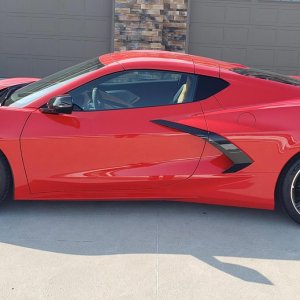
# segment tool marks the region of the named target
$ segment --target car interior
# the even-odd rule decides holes
[[[128,108],[135,108],[179,104],[193,101],[196,84],[196,79],[194,75],[181,73],[169,73],[169,76],[158,78],[151,76],[151,70],[146,78],[144,77],[131,79],[119,77],[110,77],[106,80],[97,80],[87,84],[70,92],[74,102],[74,110],[80,111],[121,109]]]

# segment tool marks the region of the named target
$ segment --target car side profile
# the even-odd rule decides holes
[[[0,194],[3,201],[13,195],[15,200],[121,200],[169,200],[268,209],[272,209],[281,204],[295,221],[300,223],[300,79],[235,64],[192,55],[160,51],[125,51],[103,55],[49,76],[14,92],[5,100],[0,108]]]

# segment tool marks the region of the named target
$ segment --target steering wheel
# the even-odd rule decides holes
[[[115,108],[115,109],[124,108],[130,108],[134,106],[130,103],[128,103],[117,97],[115,97],[104,91],[99,88],[94,88],[92,91],[92,101],[95,108],[95,110],[105,110],[105,104],[106,104]]]
[[[94,106],[95,110],[104,110],[104,100],[101,96],[101,90],[99,88],[95,87],[94,89],[93,87],[92,94],[92,103]]]

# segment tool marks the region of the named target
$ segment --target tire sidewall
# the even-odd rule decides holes
[[[292,164],[284,174],[284,178],[281,182],[281,193],[282,203],[284,208],[291,218],[296,222],[300,224],[300,214],[295,207],[293,203],[291,192],[291,187],[294,179],[300,169],[300,160],[298,160]]]

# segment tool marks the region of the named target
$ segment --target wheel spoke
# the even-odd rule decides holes
[[[295,201],[295,205],[298,210],[300,210],[300,200],[296,202]]]

